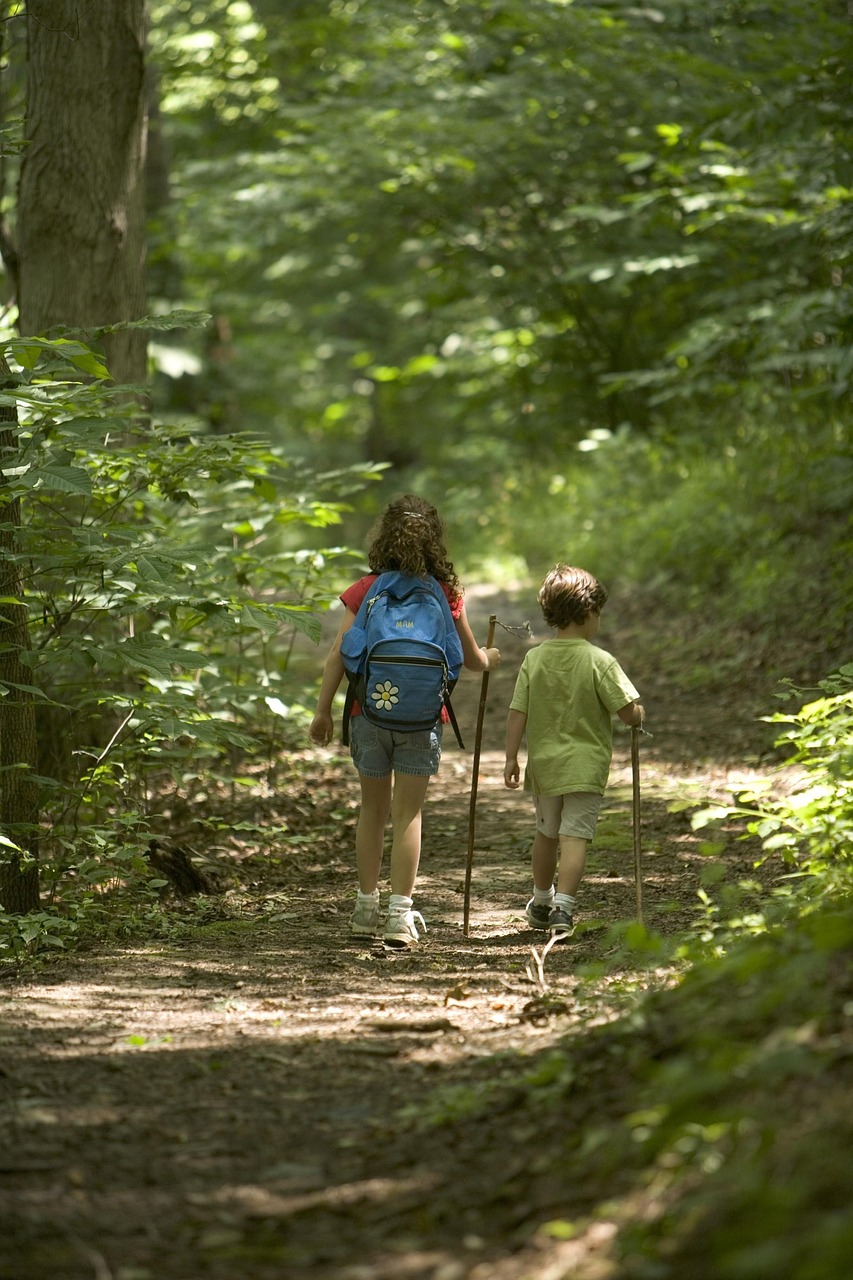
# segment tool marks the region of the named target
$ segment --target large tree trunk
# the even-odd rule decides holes
[[[145,241],[144,165],[146,138],[146,98],[144,44],[144,0],[100,0],[90,4],[76,0],[28,0],[29,59],[25,156],[21,172],[18,207],[18,244],[20,263],[20,332],[26,335],[44,334],[57,325],[78,331],[141,317],[145,311],[144,263]],[[146,341],[143,332],[127,331],[105,337],[104,353],[113,378],[121,383],[146,381]]]
[[[35,707],[32,695],[14,686],[33,684],[33,671],[21,662],[29,647],[27,605],[9,603],[13,600],[23,601],[24,589],[20,564],[15,560],[20,522],[19,500],[9,498],[2,472],[8,458],[16,451],[16,441],[8,423],[15,421],[15,411],[0,405],[0,599],[0,683],[6,691],[0,705],[0,830],[23,852],[17,853],[6,845],[0,846],[0,904],[7,912],[24,914],[39,908],[38,845],[38,784],[34,781],[38,758]],[[0,354],[0,386],[9,381],[9,367]]]

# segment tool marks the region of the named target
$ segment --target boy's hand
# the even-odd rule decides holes
[[[635,701],[627,704],[617,712],[618,717],[623,723],[632,728],[642,728],[643,723],[645,716],[645,712],[641,703]]]
[[[520,771],[517,759],[511,759],[507,758],[504,769],[504,780],[506,788],[517,789],[520,784]]]
[[[309,728],[309,736],[314,745],[325,746],[330,742],[333,736],[334,728],[333,719],[331,713],[318,711],[315,715]]]
[[[500,650],[496,647],[490,647],[483,650],[487,656],[487,664],[486,671],[493,671],[500,665],[501,657]]]

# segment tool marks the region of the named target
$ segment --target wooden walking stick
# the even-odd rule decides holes
[[[469,831],[465,878],[463,924],[463,935],[468,938],[469,926],[470,891],[474,849],[476,808],[480,751],[490,671],[487,669],[482,676],[480,697],[478,709],[472,767],[472,779],[469,809]],[[496,619],[496,615],[490,615],[485,648],[490,649],[493,644]]]
[[[632,738],[631,747],[633,791],[633,845],[637,916],[638,922],[643,923],[643,894],[642,871],[640,791],[639,750],[640,727],[636,726],[631,729]]]

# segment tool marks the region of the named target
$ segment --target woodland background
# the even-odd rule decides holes
[[[849,65],[853,21],[846,1],[419,0],[122,0],[5,0],[0,7],[0,244],[3,256],[0,533],[0,780],[0,949],[14,973],[53,951],[170,929],[170,866],[156,863],[182,815],[192,814],[197,851],[235,816],[233,806],[303,749],[319,675],[321,619],[343,585],[362,570],[365,533],[391,494],[412,489],[437,502],[464,582],[532,589],[558,558],[595,571],[655,636],[662,670],[685,701],[761,681],[778,761],[799,767],[799,786],[703,809],[693,822],[735,821],[790,873],[785,891],[747,918],[734,899],[717,902],[718,926],[684,959],[707,965],[798,920],[818,950],[849,955],[853,736],[851,638],[853,102]],[[802,1277],[827,1276],[851,1248],[849,1217],[842,1219],[826,1256]],[[202,853],[184,862],[187,875],[211,876]],[[245,818],[242,839],[261,840],[260,828]]]

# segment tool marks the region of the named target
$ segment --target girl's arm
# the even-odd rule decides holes
[[[329,650],[324,663],[322,680],[316,710],[309,731],[310,740],[318,745],[327,745],[332,739],[334,730],[332,712],[333,701],[344,675],[344,666],[340,651],[342,637],[355,621],[355,613],[347,608],[336,636]]]
[[[455,620],[456,629],[462,644],[465,668],[476,671],[487,671],[496,669],[500,664],[500,650],[495,647],[483,648],[476,642],[468,620],[464,602],[460,614]]]

